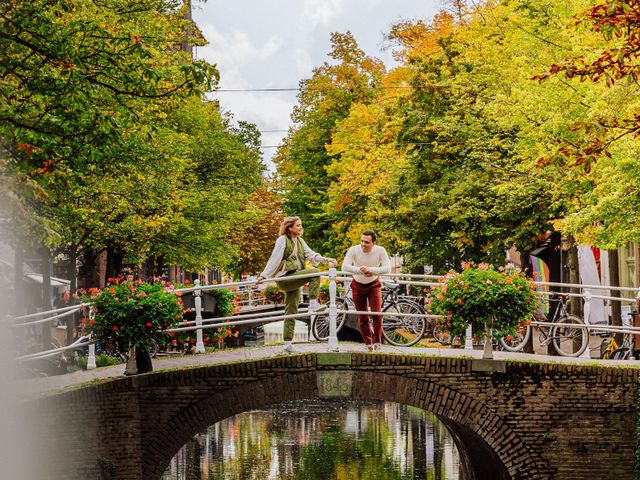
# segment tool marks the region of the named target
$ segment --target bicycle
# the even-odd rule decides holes
[[[516,333],[507,337],[499,337],[492,331],[492,344],[494,348],[498,348],[509,351],[520,351],[524,346],[524,329],[522,324],[519,332]],[[458,336],[451,336],[446,330],[435,327],[433,331],[433,336],[436,341],[443,345],[450,345],[454,347],[462,347],[465,343],[465,339]],[[484,335],[473,335],[472,342],[473,347],[484,347]],[[513,344],[517,345],[514,350]]]
[[[603,340],[600,348],[602,353],[601,354],[601,359],[626,360],[636,358],[636,352],[633,343],[633,339],[631,335],[625,334],[621,345],[618,345],[613,334],[608,334]],[[601,347],[605,346],[604,349]]]
[[[534,314],[534,320],[554,324],[552,325],[539,325],[540,335],[540,344],[543,346],[551,343],[558,354],[562,356],[579,357],[589,345],[589,334],[583,320],[577,316],[567,312],[566,305],[568,294],[554,294],[548,301],[558,303],[551,319],[543,314]],[[500,344],[506,350],[514,352],[521,351],[528,341],[532,334],[532,327],[529,323],[525,326],[521,324],[520,332],[507,342],[500,338]]]
[[[397,316],[393,313],[424,315],[425,311],[419,303],[399,296],[400,284],[388,282],[383,282],[383,303],[382,307],[383,321],[383,328],[382,332],[384,340],[388,343],[395,346],[411,346],[418,342],[422,337],[426,328],[426,321],[424,317]],[[336,298],[336,304],[338,311],[336,326],[336,333],[343,327],[346,321],[346,310],[356,310],[348,288],[341,297]],[[316,340],[323,341],[329,338],[329,316],[325,314],[314,318],[312,322],[312,333]]]
[[[311,331],[314,338],[319,341],[324,341],[328,339],[330,331],[330,321],[328,313],[311,317]],[[349,310],[355,310],[355,307],[351,298],[348,294],[349,292],[345,290],[344,294],[336,298],[337,315],[336,320],[336,335],[345,324],[347,316],[346,311]]]
[[[423,316],[426,312],[422,305],[417,301],[405,298],[400,298],[399,292],[401,285],[389,282],[383,299],[383,316],[382,333],[385,340],[389,343],[396,346],[411,346],[415,344],[422,338],[427,327],[427,319]],[[395,316],[394,313],[405,314],[401,316]]]

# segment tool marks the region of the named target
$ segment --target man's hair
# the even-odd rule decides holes
[[[296,222],[300,220],[300,217],[296,216],[289,216],[284,218],[280,225],[279,231],[279,235],[282,235],[289,234],[289,228]]]
[[[375,232],[371,230],[367,230],[362,233],[363,236],[370,236],[373,243],[374,242],[375,244],[377,237],[377,236]]]

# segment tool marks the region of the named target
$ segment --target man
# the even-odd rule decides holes
[[[376,245],[376,234],[370,230],[362,232],[360,244],[350,247],[343,261],[342,270],[353,274],[353,280],[351,286],[354,303],[358,311],[367,312],[367,304],[372,313],[381,312],[382,301],[381,284],[378,275],[390,273],[390,260],[386,251],[383,247]],[[359,326],[364,343],[369,351],[381,351],[382,333],[382,315],[371,315],[373,326],[373,339],[370,324],[369,314],[358,314]]]

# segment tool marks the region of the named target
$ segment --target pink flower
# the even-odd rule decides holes
[[[486,284],[488,285],[492,285],[493,282],[490,280],[486,280]]]

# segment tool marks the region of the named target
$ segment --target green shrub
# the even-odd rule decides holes
[[[428,303],[431,312],[446,316],[438,321],[438,327],[454,336],[463,336],[470,323],[474,332],[482,332],[487,321],[491,326],[493,331],[502,336],[512,335],[522,323],[530,321],[532,315],[538,307],[540,301],[535,289],[535,282],[528,278],[518,269],[510,268],[497,270],[486,264],[467,264],[461,274],[452,272],[443,277],[439,286],[432,290]]]
[[[270,302],[276,304],[283,303],[284,299],[284,292],[280,289],[278,285],[274,284],[271,284],[266,287],[264,294],[265,299]]]
[[[102,290],[93,289],[84,299],[92,304],[95,309],[95,319],[89,319],[89,326],[85,321],[84,326],[92,331],[94,340],[99,343],[112,344],[119,352],[125,352],[134,347],[150,350],[152,346],[152,339],[163,345],[166,341],[166,334],[164,330],[174,327],[182,321],[183,315],[182,300],[173,292],[173,288],[160,283],[151,284],[139,282],[122,281],[108,286]]]
[[[117,359],[109,355],[100,353],[96,355],[95,359],[96,363],[96,367],[104,367],[116,365],[120,363]],[[87,370],[88,356],[83,355],[77,358],[77,365],[84,370]]]

